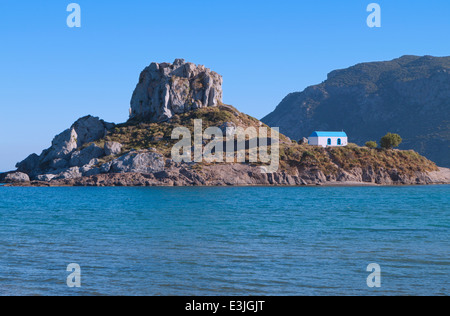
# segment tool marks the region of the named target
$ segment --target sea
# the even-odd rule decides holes
[[[74,187],[50,188],[0,187],[0,295],[45,295],[218,296],[229,296],[392,295],[450,295],[450,185],[430,186],[352,187],[175,187],[171,188],[103,187]]]

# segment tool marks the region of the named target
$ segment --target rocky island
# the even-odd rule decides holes
[[[204,122],[204,127],[217,127],[228,135],[238,128],[258,127],[269,127],[260,121],[222,102],[222,77],[204,66],[186,62],[180,58],[171,63],[153,63],[141,72],[137,86],[132,95],[129,120],[121,124],[108,123],[96,117],[88,116],[78,119],[71,127],[55,137],[50,147],[39,155],[32,154],[16,165],[17,170],[0,174],[0,182],[13,186],[212,186],[235,185],[317,185],[360,184],[377,185],[450,183],[450,169],[436,167],[434,163],[412,150],[376,149],[350,144],[346,147],[324,148],[294,141],[280,134],[279,147],[279,170],[273,173],[262,173],[263,162],[208,163],[204,162],[175,162],[171,156],[171,149],[175,143],[171,136],[173,129],[181,125],[192,130],[195,120],[200,119]]]

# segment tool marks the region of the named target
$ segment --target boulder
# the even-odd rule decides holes
[[[66,159],[58,158],[59,159],[55,159],[50,162],[50,167],[54,169],[62,169],[67,168],[69,167],[69,163]]]
[[[53,139],[51,147],[43,151],[40,157],[40,164],[50,163],[52,160],[59,159],[69,159],[70,155],[77,147],[77,132],[72,128],[66,130],[57,136]]]
[[[71,156],[70,163],[69,163],[71,167],[77,166],[79,167],[83,166],[87,164],[92,160],[100,157],[104,155],[104,149],[94,144],[91,144],[91,145],[79,151],[75,151]]]
[[[309,140],[308,142],[308,138],[304,137],[302,138],[298,141],[298,144],[308,144]]]
[[[120,154],[122,149],[123,145],[117,142],[106,142],[104,146],[104,151],[106,156],[115,155],[116,155]]]
[[[106,135],[107,131],[113,129],[115,124],[106,122],[102,120],[97,117],[94,117],[89,115],[79,119],[72,125],[72,129],[74,129],[77,135],[77,147],[81,147],[83,145],[88,143],[93,142],[102,138]]]
[[[102,173],[106,173],[110,172],[111,168],[111,167],[113,163],[111,160],[110,162],[104,163],[104,164],[100,166],[100,172]]]
[[[39,167],[39,163],[40,157],[36,154],[34,153],[30,155],[24,160],[23,161],[16,164],[16,167],[18,171],[23,172],[28,174]]]
[[[100,174],[101,172],[100,168],[96,167],[92,168],[81,168],[80,171],[81,171],[83,176],[91,176]]]
[[[110,172],[117,173],[138,173],[149,174],[159,172],[164,170],[165,163],[164,158],[161,154],[154,152],[144,152],[132,151],[112,161]]]
[[[36,176],[36,180],[41,181],[47,182],[52,180],[53,179],[57,177],[57,175],[55,174],[44,174]]]
[[[106,135],[107,131],[113,128],[114,124],[105,122],[97,117],[90,116],[86,116],[79,119],[68,129],[58,135],[53,139],[51,147],[43,151],[40,156],[33,154],[29,156],[24,160],[16,165],[18,171],[27,173],[34,178],[36,175],[54,174],[53,170],[64,169],[70,166],[81,166],[88,162],[100,152],[95,148],[93,153],[84,152],[81,161],[75,160],[69,165],[69,161],[76,150],[84,145],[102,138]],[[74,158],[79,159],[78,154]],[[93,151],[93,148],[88,149]]]
[[[87,164],[81,167],[80,168],[80,172],[81,172],[83,176],[88,176],[95,175],[100,173],[100,171],[98,167],[95,167],[98,163],[99,162],[97,158],[93,159]]]
[[[76,179],[82,177],[83,175],[80,167],[70,167],[72,168],[68,168],[60,170],[51,171],[47,173],[39,175],[38,175],[34,178],[39,181],[45,181],[47,182],[52,180],[69,179]]]
[[[82,174],[79,167],[74,167],[67,169],[59,174],[53,179],[74,179],[82,177]]]
[[[4,176],[3,181],[5,183],[19,183],[30,182],[30,179],[28,175],[24,173],[20,172],[12,172],[14,173],[9,173]]]
[[[130,105],[130,119],[142,119],[157,122],[165,121],[169,119],[174,115],[184,113],[193,109],[218,106],[222,103],[222,77],[204,66],[186,62],[182,59],[176,59],[173,64],[165,63],[153,63],[142,71],[140,75],[139,82],[134,90]]]

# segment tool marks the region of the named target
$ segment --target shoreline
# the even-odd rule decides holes
[[[3,186],[10,187],[133,187],[247,187],[251,186],[280,187],[310,187],[314,186],[343,187],[392,186],[417,185],[450,184],[450,168],[440,168],[436,171],[430,172],[416,172],[415,174],[407,175],[385,171],[373,172],[369,173],[363,170],[356,170],[351,173],[344,171],[338,176],[327,176],[318,170],[306,170],[293,176],[285,171],[274,173],[262,173],[260,169],[255,166],[240,164],[230,164],[228,165],[216,165],[206,166],[200,170],[187,167],[172,167],[156,173],[110,173],[66,179],[52,179],[48,181],[31,180],[27,177],[23,177],[18,173],[8,179],[1,179]]]
[[[0,183],[0,187],[38,188],[53,188],[76,187],[78,188],[83,187],[100,187],[104,188],[107,187],[116,188],[120,187],[125,188],[200,188],[234,188],[232,187],[241,188],[252,187],[257,188],[261,187],[272,188],[300,188],[323,187],[391,187],[415,187],[424,186],[422,187],[435,186],[450,185],[450,183],[444,182],[430,183],[426,184],[422,183],[416,184],[381,184],[365,182],[357,182],[351,181],[349,182],[334,182],[315,184],[296,185],[282,184],[272,184],[274,185],[266,184],[247,184],[225,185],[184,185],[180,186],[174,185],[71,185],[43,183],[36,184],[28,183],[19,184],[17,183]]]

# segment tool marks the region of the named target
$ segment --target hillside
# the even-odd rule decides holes
[[[261,119],[266,125],[280,127],[280,132],[294,139],[309,136],[314,130],[346,130],[351,142],[361,145],[370,140],[378,140],[388,132],[399,133],[404,140],[399,149],[412,149],[425,156],[440,166],[450,167],[450,57],[412,56],[405,56],[391,61],[362,63],[346,69],[333,71],[323,83],[306,88],[303,92],[292,93],[285,97],[272,113]]]

